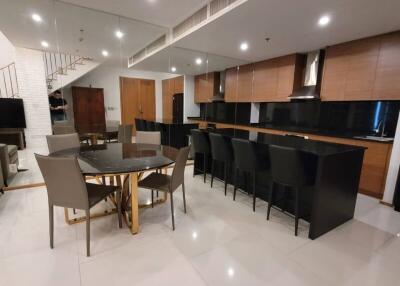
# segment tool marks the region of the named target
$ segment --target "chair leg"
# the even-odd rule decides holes
[[[295,191],[295,236],[299,235],[298,234],[298,228],[299,216],[300,198],[300,192],[298,188],[296,188]]]
[[[235,169],[235,173],[234,184],[234,188],[233,199],[235,202],[236,195],[237,183],[239,170],[236,168]]]
[[[224,164],[224,193],[226,197],[227,194],[227,174],[229,165],[226,161]]]
[[[151,190],[151,205],[153,209],[154,206],[154,190]]]
[[[172,225],[173,231],[175,230],[174,214],[174,210],[173,197],[173,192],[170,192],[171,208]]]
[[[203,154],[204,158],[203,159],[203,169],[204,183],[206,183],[206,173],[207,159],[207,155],[205,154]]]
[[[273,181],[271,184],[271,188],[269,194],[268,203],[267,216],[267,220],[269,220],[270,215],[270,211],[273,203],[273,199],[275,184]]]
[[[73,208],[73,214],[76,214],[76,209]]]
[[[215,162],[212,158],[211,174],[211,189],[213,186],[214,174]]]
[[[256,172],[255,172],[251,175],[253,175],[253,212],[255,212],[256,200]]]
[[[88,208],[86,211],[86,243],[87,253],[87,257],[90,257],[90,211]]]
[[[54,206],[49,204],[49,226],[50,244],[50,248],[53,249],[54,247]]]
[[[122,228],[122,214],[121,205],[122,197],[122,193],[121,191],[117,191],[117,208],[118,214],[119,228]]]
[[[186,213],[186,205],[185,190],[185,185],[183,181],[182,186],[183,198],[184,210],[185,215]]]

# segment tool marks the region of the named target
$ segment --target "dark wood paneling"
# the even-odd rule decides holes
[[[72,87],[73,106],[75,127],[79,133],[94,132],[105,132],[105,117],[104,98],[103,89],[99,88],[76,87]]]

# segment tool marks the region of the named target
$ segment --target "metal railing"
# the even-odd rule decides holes
[[[15,63],[14,62],[4,67],[0,68],[0,97],[8,97],[6,98],[12,97],[10,98],[18,97],[19,90],[17,76]]]
[[[83,65],[86,58],[79,56],[63,53],[43,52],[43,58],[45,67],[46,79],[48,89],[52,89],[51,83],[56,80],[58,75],[67,75],[69,70],[75,70],[77,65]]]

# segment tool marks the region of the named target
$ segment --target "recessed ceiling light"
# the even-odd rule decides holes
[[[36,22],[42,22],[42,17],[38,14],[32,14],[32,19]]]
[[[329,24],[331,20],[329,16],[325,15],[321,17],[320,18],[318,22],[318,25],[322,27],[327,25]]]
[[[202,63],[202,59],[201,58],[197,58],[195,61],[197,65],[201,65]]]
[[[247,51],[249,47],[248,43],[246,42],[244,42],[240,44],[240,50],[245,51]]]
[[[171,72],[176,72],[177,70],[178,69],[174,66],[171,67]]]
[[[42,47],[47,48],[49,47],[49,43],[45,41],[41,41],[41,45]]]
[[[115,36],[120,39],[124,37],[124,33],[122,31],[118,30],[115,32]]]
[[[103,56],[106,57],[109,55],[109,54],[107,50],[103,50],[102,53]]]

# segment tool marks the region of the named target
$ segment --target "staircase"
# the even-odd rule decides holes
[[[16,69],[15,64],[14,62],[4,67],[0,68],[0,97],[7,98],[11,98],[18,97],[19,90]]]
[[[47,88],[49,94],[70,84],[78,79],[98,66],[100,63],[96,62],[89,58],[74,55],[63,53],[43,52],[43,57],[45,68]]]

